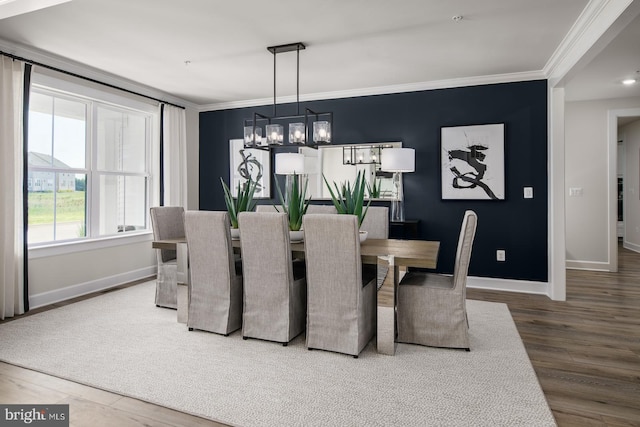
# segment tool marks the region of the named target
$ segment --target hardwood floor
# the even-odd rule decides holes
[[[467,298],[507,303],[519,331],[548,402],[559,426],[640,426],[640,254],[619,247],[619,273],[594,272],[567,270],[567,302],[550,301],[547,297],[468,289]]]
[[[467,298],[507,303],[526,348],[543,390],[559,426],[640,426],[640,254],[620,248],[619,273],[592,272],[567,270],[567,302],[552,301],[543,296],[469,289]],[[168,409],[0,362],[0,403],[70,403],[71,426],[221,426],[221,424]],[[91,295],[35,311],[37,312],[53,308],[96,295]]]

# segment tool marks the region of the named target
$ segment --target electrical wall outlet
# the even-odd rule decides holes
[[[503,262],[506,261],[506,251],[504,250],[497,250],[496,253],[496,257],[497,261]]]
[[[533,199],[533,187],[524,187],[523,195],[525,199]]]

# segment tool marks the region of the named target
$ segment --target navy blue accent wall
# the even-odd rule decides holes
[[[416,152],[416,172],[404,174],[405,210],[407,219],[420,219],[420,238],[441,241],[438,272],[452,272],[461,220],[466,209],[473,209],[478,215],[478,227],[471,260],[470,275],[547,282],[547,81],[536,81],[509,83],[308,102],[303,105],[318,111],[334,111],[333,135],[335,144],[393,141],[402,141],[404,147],[414,148]],[[440,187],[440,127],[494,123],[505,123],[506,201],[442,201]],[[200,208],[206,210],[225,210],[223,194],[219,179],[229,177],[229,140],[243,136],[242,121],[256,111],[272,114],[272,106],[206,112],[200,113]],[[295,114],[295,104],[278,105],[278,115]],[[534,188],[534,199],[523,199],[523,186]],[[496,249],[506,249],[506,262],[496,262]]]

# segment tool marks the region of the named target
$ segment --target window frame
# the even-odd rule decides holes
[[[92,83],[79,82],[76,78],[66,77],[58,77],[43,73],[33,72],[31,91],[70,100],[84,102],[87,106],[85,133],[85,168],[60,169],[53,167],[28,167],[30,171],[48,171],[65,172],[86,175],[85,187],[86,207],[85,216],[86,236],[81,238],[33,243],[28,244],[30,258],[36,258],[114,246],[152,241],[152,231],[148,207],[157,204],[159,191],[159,145],[160,117],[158,104],[133,95],[123,95],[119,90],[108,91]],[[120,112],[128,112],[142,115],[145,119],[145,172],[132,172],[127,171],[99,170],[97,166],[97,111],[99,107]],[[96,185],[101,177],[106,175],[123,176],[141,176],[145,178],[146,185],[145,208],[145,229],[99,236],[99,197],[96,197]]]

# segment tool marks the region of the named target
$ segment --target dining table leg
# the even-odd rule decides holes
[[[378,269],[385,268],[389,269],[382,285],[377,292],[377,352],[382,354],[391,355],[395,355],[396,345],[396,316],[395,312],[396,300],[396,292],[398,280],[398,270],[395,265],[394,256],[378,256]]]

